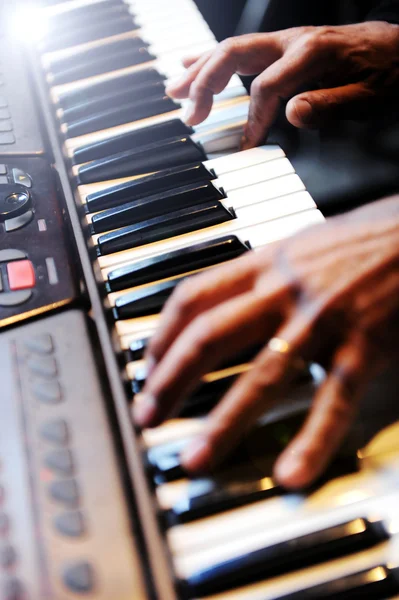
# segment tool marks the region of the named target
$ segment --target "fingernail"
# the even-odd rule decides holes
[[[195,113],[195,106],[193,102],[191,101],[187,101],[187,104],[184,110],[183,117],[182,115],[182,120],[188,125],[190,125]]]
[[[307,483],[305,480],[306,472],[305,474],[306,465],[303,457],[294,451],[293,451],[288,454],[283,455],[278,461],[275,467],[275,476],[282,484],[288,487],[301,487]]]
[[[181,78],[177,78],[167,81],[167,82],[165,86],[165,91],[167,95],[173,95],[174,90],[178,87],[184,82],[184,77],[179,77]]]
[[[183,467],[193,471],[206,469],[210,464],[211,452],[211,448],[207,439],[203,437],[200,437],[195,439],[182,451],[180,459]]]
[[[245,136],[242,136],[240,143],[240,149],[243,151],[253,148],[251,147],[253,146],[248,138],[244,135]]]
[[[136,424],[140,427],[145,427],[150,425],[154,418],[157,410],[157,402],[155,396],[148,394],[137,394],[134,401],[133,408],[133,417]]]

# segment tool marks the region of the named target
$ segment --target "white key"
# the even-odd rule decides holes
[[[236,213],[238,219],[242,216],[247,219],[246,213],[242,215],[242,211],[247,208],[256,206],[260,213],[259,220],[268,221],[288,214],[292,214],[317,207],[314,202],[306,191],[304,185],[300,179],[296,174],[290,174],[283,177],[257,183],[241,189],[232,191],[221,203],[227,208],[233,208]],[[103,234],[91,236],[95,244],[98,239]],[[211,183],[216,187],[219,187],[213,182]],[[296,192],[304,192],[300,195]]]
[[[70,157],[76,149],[86,145],[101,141],[125,133],[137,130],[155,124],[164,122],[176,118],[184,118],[184,110],[181,109],[165,114],[129,123],[66,140],[65,149]],[[217,126],[218,120],[222,122],[229,119],[229,111],[239,104],[243,105],[238,109],[245,113],[249,105],[246,97],[232,100],[227,100],[214,107],[214,109],[209,117],[202,125],[203,130],[211,125]],[[197,128],[198,132],[201,129]]]
[[[231,174],[232,179],[237,179],[237,187],[243,187],[247,184],[243,176],[240,184],[240,172],[249,168],[254,168],[258,165],[263,165],[266,174],[269,169],[266,163],[270,161],[278,161],[286,156],[283,151],[279,146],[273,145],[266,145],[260,147],[240,152],[216,159],[204,161],[204,165],[209,169],[213,169],[220,180],[225,184],[224,178],[227,174]],[[136,180],[141,178],[141,176],[135,176],[116,180],[83,185],[79,186],[78,190],[82,203],[86,203],[86,198],[89,194],[106,190],[120,183]],[[73,172],[75,176],[78,174],[78,167],[73,167]],[[202,141],[194,136],[194,140]],[[264,180],[269,178],[265,175]]]
[[[239,239],[244,242],[249,240],[255,251],[265,245],[294,234],[306,227],[324,222],[324,218],[320,211],[314,209],[279,219],[268,223],[261,223],[239,230],[231,232],[238,235]],[[130,343],[135,340],[148,337],[156,330],[159,320],[159,314],[154,316],[120,321],[116,321],[116,329],[120,338],[121,344],[124,349],[128,348]],[[147,257],[161,254],[168,250],[159,251],[159,247],[153,252],[155,244],[153,244]],[[113,266],[121,266],[135,262],[135,257],[131,257],[131,259]],[[125,256],[132,251],[126,251]],[[186,244],[179,247],[187,246]]]
[[[167,252],[185,245],[189,245],[240,231],[240,229],[278,219],[282,217],[316,208],[315,203],[307,192],[291,193],[286,196],[282,196],[268,200],[260,201],[260,193],[267,193],[268,184],[266,182],[264,191],[260,190],[254,191],[254,200],[256,193],[258,202],[239,208],[238,202],[244,204],[249,201],[243,196],[237,200],[236,219],[210,227],[151,244],[100,257],[98,259],[101,268],[109,267],[125,261],[147,257],[153,248],[156,253]],[[93,236],[93,241],[97,241],[98,236]],[[251,191],[247,193],[250,201]],[[296,185],[294,180],[291,185]]]

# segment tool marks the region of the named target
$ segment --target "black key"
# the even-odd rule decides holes
[[[156,314],[161,311],[166,301],[173,292],[176,287],[186,277],[182,277],[162,283],[152,285],[142,290],[135,292],[127,293],[117,299],[113,309],[113,313],[115,320],[120,320],[139,317]]]
[[[75,67],[77,63],[85,63],[95,62],[101,59],[106,58],[117,53],[127,51],[136,52],[141,48],[149,46],[141,37],[138,36],[129,38],[106,43],[100,46],[79,51],[65,57],[59,57],[50,61],[50,70],[54,75],[68,70]]]
[[[321,563],[332,559],[361,551],[376,545],[389,537],[382,522],[370,523],[366,518],[357,518],[350,521],[282,542],[236,557],[193,574],[185,583],[191,594],[196,597],[217,593],[234,587],[238,587],[270,576],[274,576]]]
[[[183,186],[200,182],[209,181],[216,178],[215,174],[212,170],[208,170],[203,163],[195,163],[162,170],[150,175],[143,176],[142,178],[120,184],[104,190],[90,194],[86,197],[86,211],[90,213],[120,205],[130,201]]]
[[[97,252],[99,256],[109,254],[155,242],[225,222],[235,218],[234,212],[226,208],[217,200],[216,202],[207,202],[196,206],[174,211],[168,214],[153,218],[103,235],[98,238]]]
[[[144,357],[144,353],[149,342],[149,338],[143,338],[141,339],[132,341],[129,347],[129,350],[126,351],[126,362],[140,360]]]
[[[71,122],[67,127],[67,137],[71,138],[113,127],[123,124],[132,122],[173,111],[179,109],[180,105],[167,96],[162,96],[154,98],[147,98],[142,100],[134,101],[121,105],[117,105],[110,109],[89,116],[83,119]]]
[[[395,596],[399,593],[399,568],[390,568],[381,564],[370,569],[362,571],[331,581],[305,589],[300,590],[283,596],[276,597],[275,600],[383,600],[391,598]]]
[[[166,522],[170,527],[202,518],[263,499],[274,497],[284,493],[284,489],[271,479],[266,481],[264,477],[260,478],[255,467],[249,463],[240,469],[234,469],[234,476],[229,469],[210,477],[191,479],[189,483],[188,494],[181,498],[165,515]]]
[[[106,96],[112,95],[116,90],[119,92],[126,89],[131,89],[135,87],[144,87],[154,83],[163,82],[166,78],[153,68],[146,68],[133,73],[126,74],[93,84],[87,85],[83,87],[61,94],[58,100],[60,106],[65,110],[73,107],[82,105],[95,99],[100,99]],[[145,94],[144,91],[139,94]]]
[[[184,165],[205,160],[206,156],[201,146],[188,137],[176,137],[162,142],[155,142],[145,146],[141,145],[133,146],[133,149],[121,152],[110,156],[84,165],[79,168],[78,179],[79,184],[84,184],[115,179],[148,173],[179,165]]]
[[[76,62],[74,67],[53,73],[53,78],[52,85],[56,85],[63,84],[98,75],[148,62],[155,60],[155,56],[149,53],[146,47],[142,47],[134,51],[130,50],[125,50],[113,53],[110,53],[106,56],[102,56],[95,60],[83,61],[79,60],[79,56],[75,58]]]
[[[65,29],[64,34],[60,33],[44,41],[41,48],[45,52],[49,52],[99,40],[138,29],[139,27],[134,21],[131,15],[117,17],[106,19],[103,21],[95,22],[91,25],[90,23],[80,23],[78,28]]]
[[[182,136],[188,136],[195,132],[192,128],[186,125],[179,119],[173,119],[165,122],[143,128],[88,145],[75,150],[73,161],[75,165],[109,157],[121,152],[128,151],[159,142]],[[90,181],[80,181],[87,183],[98,180],[94,179]],[[204,159],[193,159],[193,162]]]
[[[226,195],[221,191],[211,182],[206,182],[186,186],[139,199],[104,211],[93,215],[91,227],[93,233],[100,233],[105,232],[177,210],[192,206],[209,201],[220,201],[226,198]]]
[[[124,267],[117,268],[108,274],[107,288],[108,292],[121,290],[138,285],[142,285],[154,281],[176,276],[223,262],[237,257],[247,251],[248,247],[239,240],[236,236],[232,235],[204,242],[140,261]]]
[[[129,88],[124,88],[113,93],[105,95],[101,97],[97,97],[84,103],[76,105],[67,109],[63,112],[62,121],[68,123],[117,106],[125,104],[129,102],[136,101],[138,97],[143,101],[148,98],[155,97],[161,97],[165,95],[165,86],[163,81],[161,81],[138,87],[136,86]]]
[[[50,18],[49,23],[49,31],[51,35],[55,28],[61,28],[78,27],[83,23],[88,22],[88,23],[105,17],[109,17],[110,14],[126,13],[128,8],[123,0],[108,0],[105,2],[98,2],[75,8],[71,10],[63,12]]]

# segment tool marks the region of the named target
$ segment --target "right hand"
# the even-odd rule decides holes
[[[186,115],[186,122],[191,125],[198,124],[207,118],[212,107],[213,97],[224,89],[235,71],[243,75],[258,75],[251,85],[251,99],[247,126],[241,148],[248,149],[262,143],[277,115],[281,100],[289,100],[285,111],[288,121],[296,127],[317,127],[334,118],[356,118],[380,110],[384,115],[389,101],[393,106],[398,103],[399,89],[399,26],[381,22],[369,22],[346,26],[300,27],[272,33],[250,34],[228,39],[219,44],[215,49],[201,56],[192,57],[183,61],[188,70],[179,81],[169,83],[167,93],[176,98],[190,98],[192,105]],[[300,88],[310,90],[296,95]],[[323,89],[317,89],[321,81]]]

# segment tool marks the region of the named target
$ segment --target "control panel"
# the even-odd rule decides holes
[[[85,316],[76,309],[38,320],[0,333],[0,376],[2,383],[0,431],[0,599],[5,600],[65,600],[82,598],[132,600],[142,583],[138,581],[140,569],[133,552],[129,519],[120,479],[103,392],[98,379]]]
[[[54,175],[44,158],[21,158],[0,156],[0,327],[10,324],[25,317],[70,303],[75,297],[74,278],[71,271],[72,246],[69,242],[66,225],[56,190]]]
[[[0,155],[22,156],[20,155],[37,156],[44,155],[45,149],[40,130],[40,122],[35,106],[32,86],[29,77],[29,71],[22,41],[19,36],[22,36],[22,28],[18,29],[17,18],[5,20],[2,14],[6,7],[0,7],[0,147]],[[7,9],[13,9],[13,3],[7,3]]]

